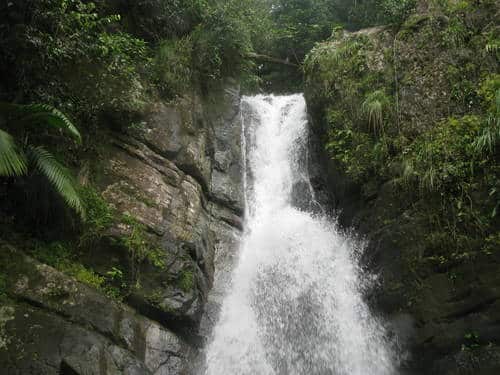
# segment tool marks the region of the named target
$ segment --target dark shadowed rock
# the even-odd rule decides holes
[[[119,303],[106,297],[102,291],[92,289],[53,269],[23,255],[20,249],[4,251],[5,264],[12,262],[17,265],[8,271],[9,302],[0,309],[0,374],[28,374],[129,375],[151,374],[160,375],[181,374],[190,348],[200,346],[199,327],[214,278],[214,262],[222,248],[226,254],[234,251],[236,238],[242,227],[243,202],[241,180],[239,93],[237,89],[228,89],[205,99],[195,96],[180,99],[175,103],[154,103],[138,123],[119,133],[109,134],[101,140],[100,160],[89,160],[96,175],[96,182],[105,200],[116,209],[117,217],[131,217],[112,226],[89,254],[85,254],[82,263],[103,274],[113,266],[133,270],[135,281],[125,303]],[[162,262],[147,257],[138,264],[124,244],[133,234],[135,222],[145,228],[144,240]]]
[[[498,350],[500,339],[500,327],[498,322],[500,301],[499,253],[472,250],[461,259],[455,259],[444,264],[440,259],[460,250],[451,242],[441,244],[440,253],[435,253],[431,215],[440,216],[440,204],[415,199],[417,188],[405,189],[391,177],[379,176],[377,181],[355,181],[338,162],[331,160],[331,155],[324,150],[332,123],[327,120],[326,111],[341,107],[348,95],[347,91],[360,81],[361,74],[351,77],[347,74],[334,77],[329,95],[335,99],[325,97],[325,90],[315,81],[316,71],[307,76],[306,98],[312,120],[313,138],[319,159],[312,169],[312,183],[318,195],[329,198],[342,226],[355,229],[368,243],[362,265],[380,276],[378,286],[367,296],[373,308],[387,318],[400,339],[408,355],[401,370],[414,374],[499,374]],[[347,39],[361,36],[368,41],[362,52],[366,69],[363,73],[383,78],[383,88],[394,93],[398,118],[393,125],[399,133],[411,138],[421,134],[429,134],[449,116],[461,116],[473,113],[477,109],[450,97],[463,77],[453,82],[446,73],[454,67],[469,64],[485,71],[497,71],[498,65],[481,55],[469,44],[459,48],[446,46],[442,39],[450,28],[450,19],[435,9],[436,5],[424,0],[418,2],[419,14],[415,14],[400,28],[373,28],[343,35]],[[464,15],[468,26],[480,30],[488,25],[492,16],[499,11],[498,6],[491,3],[483,9],[472,7],[470,14]],[[338,37],[321,45],[326,49],[333,52],[341,42]],[[390,162],[385,168],[390,169],[397,168],[399,164]],[[436,204],[429,211],[425,204]],[[355,121],[356,111],[348,116]],[[359,98],[361,104],[366,98],[360,94]]]
[[[12,267],[7,272],[7,287],[11,298],[2,308],[3,313],[2,336],[6,339],[0,351],[0,363],[7,364],[7,374],[54,374],[58,373],[95,374],[153,374],[164,368],[171,368],[170,374],[178,373],[182,367],[186,344],[173,333],[164,328],[160,324],[140,315],[129,307],[108,298],[98,291],[80,283],[60,272],[23,255],[20,251],[4,247],[1,261],[8,261]]]

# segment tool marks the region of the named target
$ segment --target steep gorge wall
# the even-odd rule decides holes
[[[484,46],[486,37],[498,31],[498,3],[475,5],[465,12],[452,15],[432,12],[415,15],[400,29],[376,28],[336,36],[335,40],[319,45],[306,61],[306,97],[314,131],[319,140],[322,170],[313,181],[316,187],[326,194],[332,194],[342,225],[356,228],[368,241],[364,265],[380,276],[378,289],[369,297],[375,310],[388,318],[409,355],[401,367],[404,374],[497,374],[500,370],[500,280],[499,276],[500,254],[497,247],[489,245],[498,232],[498,220],[489,216],[491,201],[480,178],[482,172],[472,175],[473,187],[469,204],[478,212],[484,208],[484,226],[480,235],[473,229],[474,223],[464,230],[460,223],[474,222],[465,214],[447,210],[445,194],[453,194],[444,188],[436,193],[422,193],[417,180],[409,186],[402,184],[401,160],[412,151],[412,143],[438,139],[441,130],[449,132],[442,144],[433,144],[436,150],[450,156],[447,167],[458,166],[463,157],[458,142],[472,143],[477,126],[470,123],[459,137],[452,136],[471,116],[481,122],[483,108],[477,93],[497,78],[499,57],[488,53]],[[375,90],[383,90],[383,119],[383,133],[373,129],[363,104]],[[483,164],[492,166],[484,171],[486,178],[497,178],[498,152],[484,159]],[[459,240],[454,239],[446,220],[454,221]],[[457,23],[468,28],[470,34],[466,37],[454,28]],[[328,181],[326,185],[321,181],[325,174]]]
[[[201,344],[198,329],[214,276],[214,259],[216,251],[230,253],[242,225],[243,206],[241,176],[239,97],[238,89],[232,87],[203,99],[195,95],[178,100],[175,104],[158,102],[153,104],[137,125],[125,127],[124,131],[103,135],[97,154],[80,173],[80,179],[85,181],[91,173],[96,185],[109,205],[120,214],[134,219],[113,225],[80,261],[103,275],[108,269],[126,269],[133,274],[135,284],[123,302],[108,298],[103,292],[80,283],[66,275],[25,255],[25,249],[5,242],[1,243],[1,263],[9,266],[4,270],[8,299],[0,308],[0,366],[3,374],[181,374],[185,369],[187,352]],[[135,238],[137,224],[146,229],[142,240],[154,251],[146,256],[131,253],[122,244]],[[143,256],[139,262],[135,258]]]

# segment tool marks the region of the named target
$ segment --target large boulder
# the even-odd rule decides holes
[[[1,249],[1,260],[9,264],[6,274],[6,286],[10,298],[4,300],[0,309],[0,360],[5,374],[82,374],[128,374],[132,375],[155,374],[178,374],[182,367],[186,344],[173,333],[167,330],[159,324],[140,315],[129,307],[106,297],[103,293],[76,281],[64,274],[25,255],[18,249],[3,245]]]

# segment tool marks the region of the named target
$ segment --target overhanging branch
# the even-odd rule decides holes
[[[261,54],[253,53],[248,53],[248,57],[252,59],[265,61],[268,62],[284,65],[293,67],[297,68],[300,66],[286,60],[284,60],[270,56]]]

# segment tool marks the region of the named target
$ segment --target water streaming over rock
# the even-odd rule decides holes
[[[206,375],[276,374],[386,375],[394,373],[394,355],[381,322],[373,316],[363,300],[363,291],[370,282],[370,277],[363,274],[357,262],[363,248],[357,242],[342,234],[333,221],[311,212],[306,204],[297,205],[297,194],[301,194],[299,201],[314,200],[307,176],[307,167],[301,158],[307,146],[307,119],[305,102],[302,95],[286,96],[257,96],[244,98],[242,103],[244,133],[243,142],[245,165],[246,215],[245,232],[241,241],[239,257],[211,339],[206,350],[206,367],[204,371]],[[305,181],[309,189],[294,189]]]

